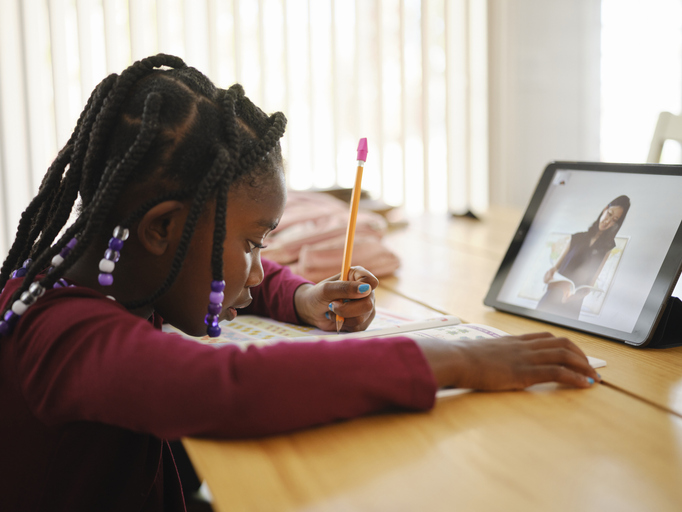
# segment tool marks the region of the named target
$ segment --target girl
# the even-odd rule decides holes
[[[183,436],[246,437],[274,434],[396,407],[417,410],[432,408],[437,387],[446,385],[491,390],[516,389],[547,380],[585,388],[598,377],[580,350],[566,339],[538,334],[473,343],[416,342],[407,337],[310,343],[283,343],[263,348],[210,347],[159,331],[163,319],[192,335],[219,335],[218,321],[234,319],[238,309],[333,330],[336,312],[345,317],[345,330],[365,329],[374,316],[373,291],[378,281],[366,270],[354,268],[349,282],[330,280],[314,285],[259,257],[266,235],[277,225],[286,199],[279,141],[286,123],[281,112],[268,117],[245,97],[240,85],[220,91],[204,76],[175,57],[160,55],[138,61],[119,75],[108,76],[94,90],[69,141],[48,170],[37,194],[22,216],[15,241],[0,272],[0,398],[3,477],[0,492],[3,510],[184,510],[183,497],[167,440]],[[78,196],[80,200],[78,219],[57,239]]]

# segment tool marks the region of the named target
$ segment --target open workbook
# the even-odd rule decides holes
[[[337,333],[322,330],[309,326],[291,324],[253,315],[241,315],[229,322],[225,321],[221,322],[222,335],[216,338],[188,336],[172,326],[165,323],[164,331],[177,333],[187,338],[218,347],[227,344],[236,344],[241,346],[256,345],[261,346],[283,341],[299,342],[314,341],[321,339],[331,340],[351,337],[355,339],[396,335],[408,333],[413,337],[437,338],[447,340],[471,340],[506,336],[509,334],[493,327],[483,325],[463,323],[455,316],[443,315],[424,320],[414,320],[377,307],[377,312],[375,318],[367,330],[354,333]],[[588,356],[592,368],[606,367],[606,361]]]

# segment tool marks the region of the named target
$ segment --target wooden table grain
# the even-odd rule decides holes
[[[217,511],[301,511],[310,512],[363,511],[546,511],[641,511],[678,512],[682,498],[682,419],[601,384],[587,390],[559,389],[554,385],[541,385],[522,392],[490,393],[465,392],[441,398],[432,412],[377,415],[282,436],[244,441],[184,440],[188,452],[197,469],[208,482]]]

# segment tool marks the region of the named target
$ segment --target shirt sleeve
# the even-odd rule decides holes
[[[261,284],[251,289],[253,299],[250,305],[244,309],[244,314],[252,314],[270,317],[276,320],[297,324],[301,323],[297,316],[294,305],[294,295],[297,288],[304,284],[314,284],[304,278],[292,273],[290,269],[272,261],[262,258],[262,263],[264,271],[264,278]]]
[[[435,399],[436,383],[419,347],[408,338],[281,343],[259,348],[252,346],[244,350],[236,346],[212,347],[159,331],[148,322],[131,314],[119,305],[87,289],[66,288],[49,291],[26,312],[12,335],[19,385],[29,408],[38,419],[51,426],[77,421],[99,422],[168,438],[199,436],[242,438],[279,433],[354,417],[389,408],[424,410],[432,407]]]

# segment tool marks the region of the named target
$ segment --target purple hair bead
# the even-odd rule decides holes
[[[211,337],[218,337],[221,333],[221,329],[219,325],[219,319],[218,315],[209,314],[205,316],[204,322],[207,326],[207,334]]]
[[[217,315],[207,314],[204,319],[204,323],[210,327],[214,327],[218,326],[219,322],[219,319]]]
[[[108,247],[113,250],[119,252],[120,252],[123,247],[124,243],[123,240],[118,238],[112,237],[109,241]]]
[[[210,303],[208,307],[208,311],[209,315],[218,315],[221,313],[222,309],[222,304],[218,304]]]
[[[204,321],[208,327],[207,330],[207,334],[211,337],[218,337],[221,333],[221,329],[219,325],[219,315],[222,310],[222,303],[224,299],[223,291],[225,287],[225,282],[222,280],[213,280],[211,283],[211,292],[209,296],[208,314],[206,316]]]
[[[10,309],[5,312],[3,316],[3,320],[0,321],[0,337],[3,336],[9,335],[12,331],[20,316]]]
[[[215,280],[211,282],[211,291],[214,292],[223,292],[225,287],[225,282],[224,280],[218,281],[219,280]]]
[[[98,276],[98,281],[101,286],[109,286],[114,283],[113,282],[113,277],[111,273],[100,273]]]
[[[209,298],[210,303],[215,304],[220,304],[223,302],[224,298],[224,294],[221,292],[215,292],[215,291],[210,293]]]
[[[214,337],[219,337],[221,333],[222,332],[220,327],[218,326],[209,326],[207,329],[207,334],[211,337],[216,338]]]
[[[23,262],[22,267],[18,268],[19,269],[14,270],[10,276],[10,278],[14,278],[23,277],[27,274],[27,270],[30,265],[31,265],[32,261],[32,259],[28,258]]]

